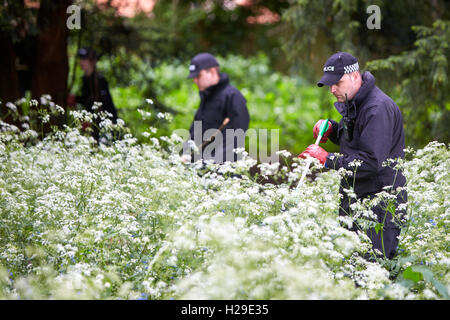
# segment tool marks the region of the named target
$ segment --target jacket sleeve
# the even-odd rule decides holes
[[[358,149],[350,154],[345,154],[341,157],[337,159],[331,159],[333,154],[329,155],[326,162],[326,167],[335,169],[344,168],[353,171],[355,167],[349,165],[352,161],[357,160],[363,161],[356,169],[356,178],[360,179],[372,176],[383,169],[382,164],[389,156],[393,137],[394,119],[394,115],[388,107],[383,105],[369,107],[365,114],[363,121],[359,125],[360,137],[358,145]]]
[[[250,119],[246,104],[246,101],[242,94],[238,91],[237,91],[230,95],[228,103],[226,105],[225,113],[225,117],[228,117],[230,119],[230,123],[225,128],[240,129],[247,131],[249,124]]]
[[[225,117],[229,117],[230,121],[225,127],[223,131],[223,161],[230,160],[235,161],[241,158],[241,155],[238,156],[233,150],[236,148],[240,148],[245,147],[245,137],[240,134],[238,129],[243,129],[244,135],[249,126],[249,115],[246,104],[246,100],[238,90],[229,96],[225,108]],[[227,136],[228,133],[226,129],[231,129],[238,130],[234,132],[233,139],[229,139]]]
[[[331,119],[328,120],[332,123],[332,130],[328,137],[334,144],[339,145],[339,139],[337,134],[339,126],[339,124],[335,121]]]

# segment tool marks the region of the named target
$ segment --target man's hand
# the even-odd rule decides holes
[[[306,158],[307,154],[308,155],[315,158],[319,160],[322,165],[324,165],[326,161],[328,154],[328,152],[319,146],[314,144],[312,144],[306,148],[304,152],[301,153],[298,157],[302,158]]]
[[[332,124],[329,120],[328,122],[328,128],[326,132],[324,133],[323,138],[319,141],[322,143],[323,143],[327,142],[329,134],[331,134],[332,130]],[[320,126],[324,120],[322,119],[315,124],[315,125],[313,129],[313,134],[315,139],[317,139],[318,136],[320,131]]]

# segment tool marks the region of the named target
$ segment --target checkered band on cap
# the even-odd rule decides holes
[[[358,62],[355,63],[351,65],[345,66],[344,67],[344,74],[353,73],[351,72],[357,71],[359,70],[359,66]]]

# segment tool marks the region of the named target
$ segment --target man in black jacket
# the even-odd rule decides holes
[[[356,199],[372,199],[376,193],[385,190],[395,192],[396,188],[405,186],[406,180],[401,171],[393,168],[395,163],[388,166],[382,164],[388,159],[404,158],[405,140],[404,136],[402,115],[396,103],[375,85],[375,77],[369,72],[360,73],[357,59],[348,53],[338,52],[329,58],[324,67],[324,75],[318,83],[319,88],[326,84],[337,100],[335,107],[344,118],[338,123],[332,119],[329,123],[329,128],[320,142],[326,142],[328,137],[334,143],[340,145],[341,158],[332,153],[328,153],[322,148],[316,145],[310,145],[300,156],[308,155],[317,158],[325,167],[337,170],[343,168],[352,172],[356,171],[353,177],[341,178],[340,192],[342,196],[339,212],[342,216],[352,214],[351,206],[356,200],[348,195],[346,191],[352,188],[356,195]],[[377,217],[377,226],[369,229],[367,233],[372,242],[374,249],[378,249],[384,257],[390,258],[394,257],[400,232],[400,217],[406,211],[405,205],[398,207],[399,203],[405,204],[407,200],[406,190],[399,189],[393,202],[395,206],[383,202],[372,208]],[[323,120],[319,120],[312,131],[317,139],[320,124]],[[351,229],[356,231],[359,226],[354,224]]]
[[[206,53],[200,53],[193,58],[190,62],[188,79],[193,79],[199,90],[200,98],[200,105],[194,116],[194,120],[190,128],[190,139],[194,141],[199,151],[191,157],[185,142],[184,153],[181,159],[185,162],[194,161],[201,159],[208,160],[212,160],[216,163],[222,163],[226,161],[236,161],[238,158],[232,149],[245,147],[245,134],[249,125],[249,114],[246,105],[246,101],[242,94],[234,87],[230,85],[228,75],[219,71],[219,64],[213,55]]]
[[[71,97],[69,100],[69,105],[72,104],[79,103],[83,105],[85,109],[91,113],[95,114],[101,111],[109,112],[112,116],[110,119],[114,123],[116,123],[117,117],[117,112],[110,93],[107,81],[102,74],[98,73],[96,67],[98,56],[94,49],[88,47],[82,48],[78,51],[78,56],[80,59],[80,66],[85,74],[82,78],[82,92],[81,96]],[[85,130],[88,126],[92,126],[92,135],[98,142],[100,138],[99,133],[100,128],[99,127],[100,119],[97,119],[94,124],[84,123],[82,129]],[[97,110],[94,106],[94,102],[101,102],[101,105]]]

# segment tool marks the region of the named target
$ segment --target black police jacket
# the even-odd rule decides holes
[[[250,119],[246,104],[246,100],[240,92],[240,91],[230,84],[228,75],[225,73],[221,73],[219,83],[210,87],[200,92],[200,106],[196,112],[190,128],[190,139],[195,141],[198,147],[220,128],[225,118],[230,118],[229,123],[221,130],[223,147],[219,151],[219,144],[220,139],[215,139],[213,143],[202,148],[202,159],[211,159],[206,154],[213,156],[216,163],[222,163],[228,160],[234,162],[237,158],[232,149],[239,147],[243,147],[242,142],[235,137],[232,141],[227,141],[226,136],[226,129],[240,129],[245,133],[248,128]],[[194,128],[195,121],[200,121],[201,125],[201,136],[199,136],[200,131]],[[232,158],[226,156],[232,154]],[[198,160],[194,157],[193,161]],[[245,139],[243,142],[245,147]]]
[[[89,77],[85,76],[82,77],[82,95],[76,97],[76,101],[84,106],[86,110],[92,113],[96,113],[100,110],[94,110],[92,109],[94,102],[101,102],[102,104],[101,109],[108,112],[112,114],[112,121],[115,123],[117,119],[117,112],[110,93],[109,88],[107,81],[102,74],[95,72]]]
[[[100,111],[104,111],[108,112],[112,114],[112,118],[110,118],[113,123],[116,123],[117,119],[117,111],[114,104],[110,93],[108,84],[106,80],[102,74],[95,72],[88,77],[83,75],[82,79],[82,95],[76,97],[76,102],[82,104],[86,110],[94,114]],[[93,130],[92,135],[98,142],[100,136],[99,129],[100,118],[95,120],[96,125],[92,127]],[[98,109],[94,111],[93,106],[94,102],[101,102],[102,106]]]
[[[404,186],[406,181],[401,171],[397,171],[390,167],[382,164],[388,159],[404,158],[405,139],[404,135],[402,114],[395,102],[375,85],[375,77],[369,72],[364,72],[362,76],[363,83],[356,95],[349,103],[350,114],[347,114],[345,103],[336,102],[335,106],[341,115],[353,117],[354,122],[353,137],[349,142],[344,136],[344,118],[338,123],[332,120],[333,130],[329,137],[332,142],[339,145],[342,157],[336,157],[332,152],[328,155],[325,166],[334,169],[344,168],[353,172],[355,168],[349,165],[353,160],[362,160],[361,165],[356,168],[356,175],[341,179],[341,188],[354,187],[355,193],[359,196],[378,192],[382,190],[384,186]]]

